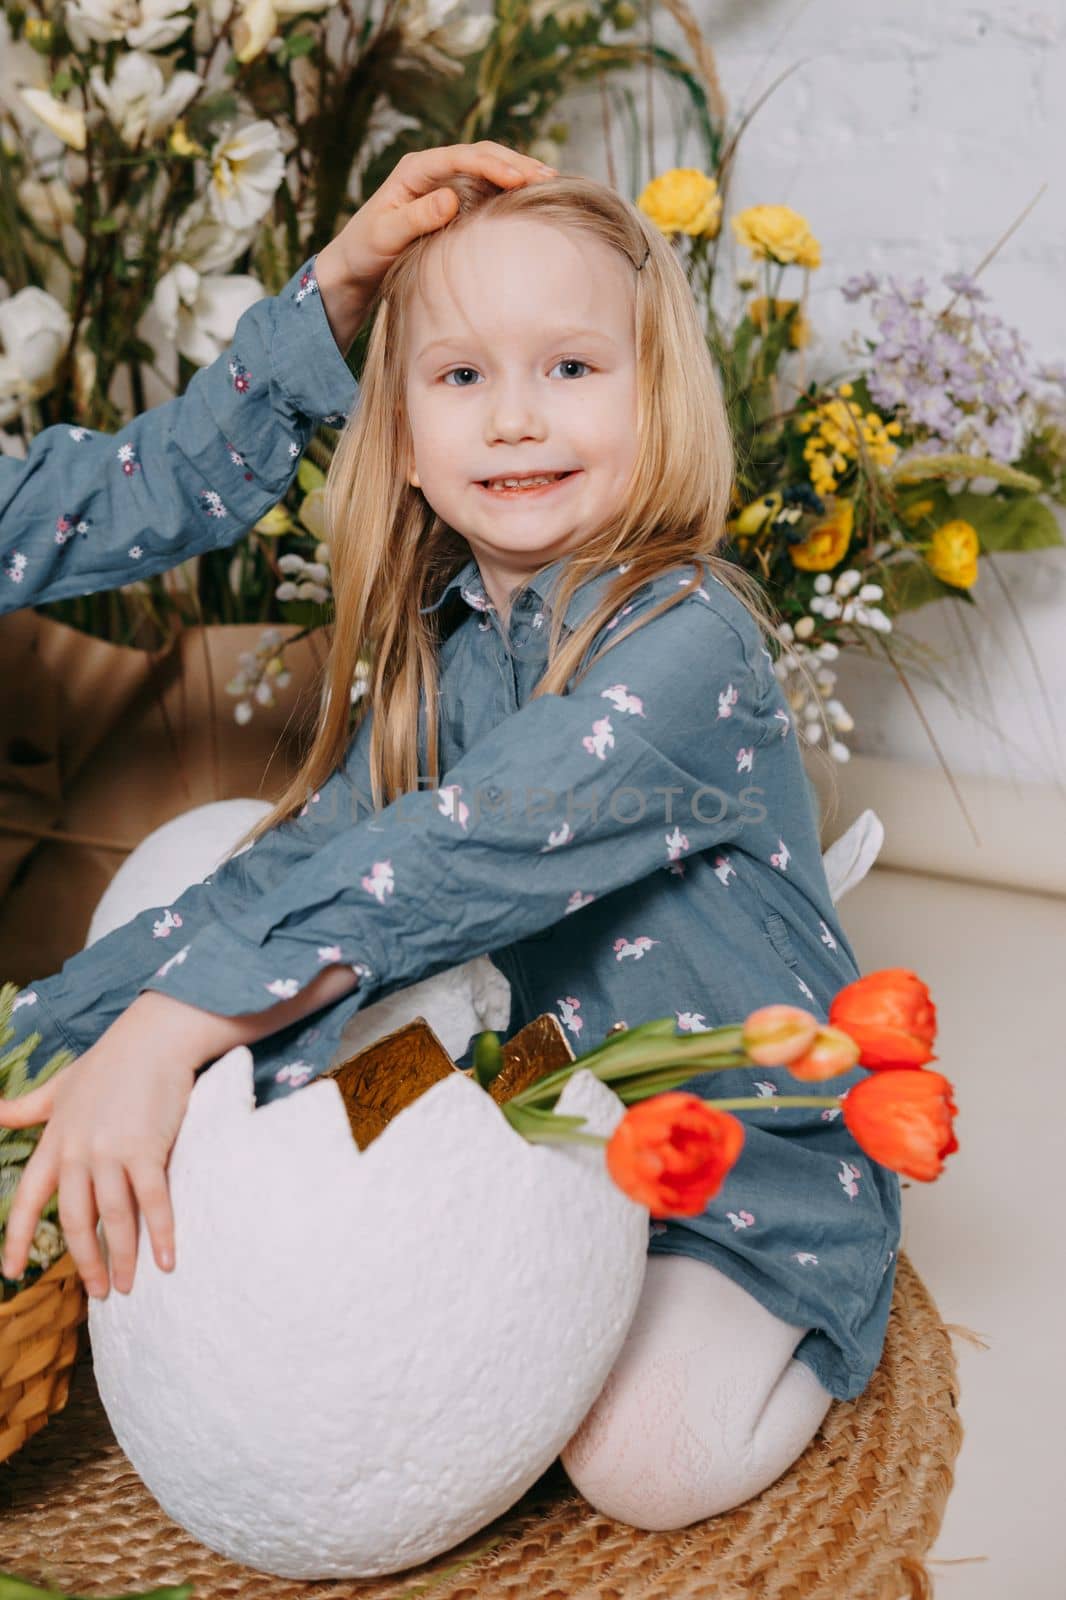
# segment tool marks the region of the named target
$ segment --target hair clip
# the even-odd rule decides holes
[[[648,245],[643,259],[635,270],[640,271],[647,262],[650,256],[650,245]]]

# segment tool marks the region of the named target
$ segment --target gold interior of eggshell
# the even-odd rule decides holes
[[[424,1018],[416,1017],[323,1074],[337,1081],[357,1148],[364,1151],[398,1113],[410,1105],[435,1084],[455,1071],[471,1078],[472,1070],[459,1069]],[[556,1015],[546,1012],[530,1021],[502,1046],[504,1065],[487,1092],[499,1106],[547,1074],[555,1071],[576,1059]]]

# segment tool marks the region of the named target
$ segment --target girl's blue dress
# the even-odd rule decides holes
[[[567,695],[530,696],[544,670],[551,600],[564,560],[515,594],[505,629],[470,559],[430,607],[440,625],[441,776],[375,813],[369,783],[370,712],[352,741],[344,764],[296,816],[168,906],[147,911],[22,993],[15,1019],[20,1036],[37,1027],[45,1037],[36,1059],[63,1045],[84,1052],[142,989],[154,989],[226,1016],[259,1010],[296,993],[327,964],[349,963],[361,977],[352,996],[253,1046],[259,1103],[286,1093],[333,1062],[344,1024],[355,1010],[432,974],[486,953],[511,982],[509,1035],[545,1010],[557,1014],[577,1056],[599,1044],[611,1026],[673,1014],[685,1033],[736,1020],[773,1001],[803,1005],[825,1020],[832,995],[860,974],[825,881],[816,811],[787,706],[755,622],[729,590],[705,571],[688,597],[613,646]],[[794,1352],[837,1398],[861,1394],[882,1353],[900,1235],[899,1178],[863,1154],[835,1110],[777,1108],[777,1095],[811,1091],[780,1068],[697,1075],[685,1086],[706,1097],[763,1095],[766,1108],[740,1113],[747,1134],[740,1158],[702,1215],[651,1225],[650,1252],[687,1254],[716,1265],[786,1322],[811,1327]],[[590,655],[694,577],[691,566],[664,571],[606,623]],[[572,600],[564,627],[574,627],[618,577],[615,569],[585,581]],[[254,378],[241,399],[271,417],[270,381]],[[193,461],[206,442],[177,432],[170,448]],[[868,1074],[859,1067],[823,1086],[839,1094]]]

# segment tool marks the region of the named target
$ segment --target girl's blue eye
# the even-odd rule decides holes
[[[562,358],[555,366],[583,367],[591,371],[589,364],[582,361],[577,358]],[[462,366],[450,370],[442,376],[445,383],[456,373],[471,373],[477,370],[468,366]],[[456,387],[468,387],[475,386],[464,383],[450,385]]]

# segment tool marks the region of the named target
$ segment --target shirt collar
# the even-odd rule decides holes
[[[471,557],[452,577],[436,600],[420,609],[422,615],[431,614],[440,610],[458,595],[471,610],[482,612],[495,609],[486,593],[476,559]],[[588,616],[625,564],[621,564],[591,575],[582,581],[572,595],[564,620],[564,626],[571,631]],[[512,610],[526,588],[533,593],[543,606],[550,610],[552,597],[568,559],[565,555],[550,565],[516,592],[512,601]]]

